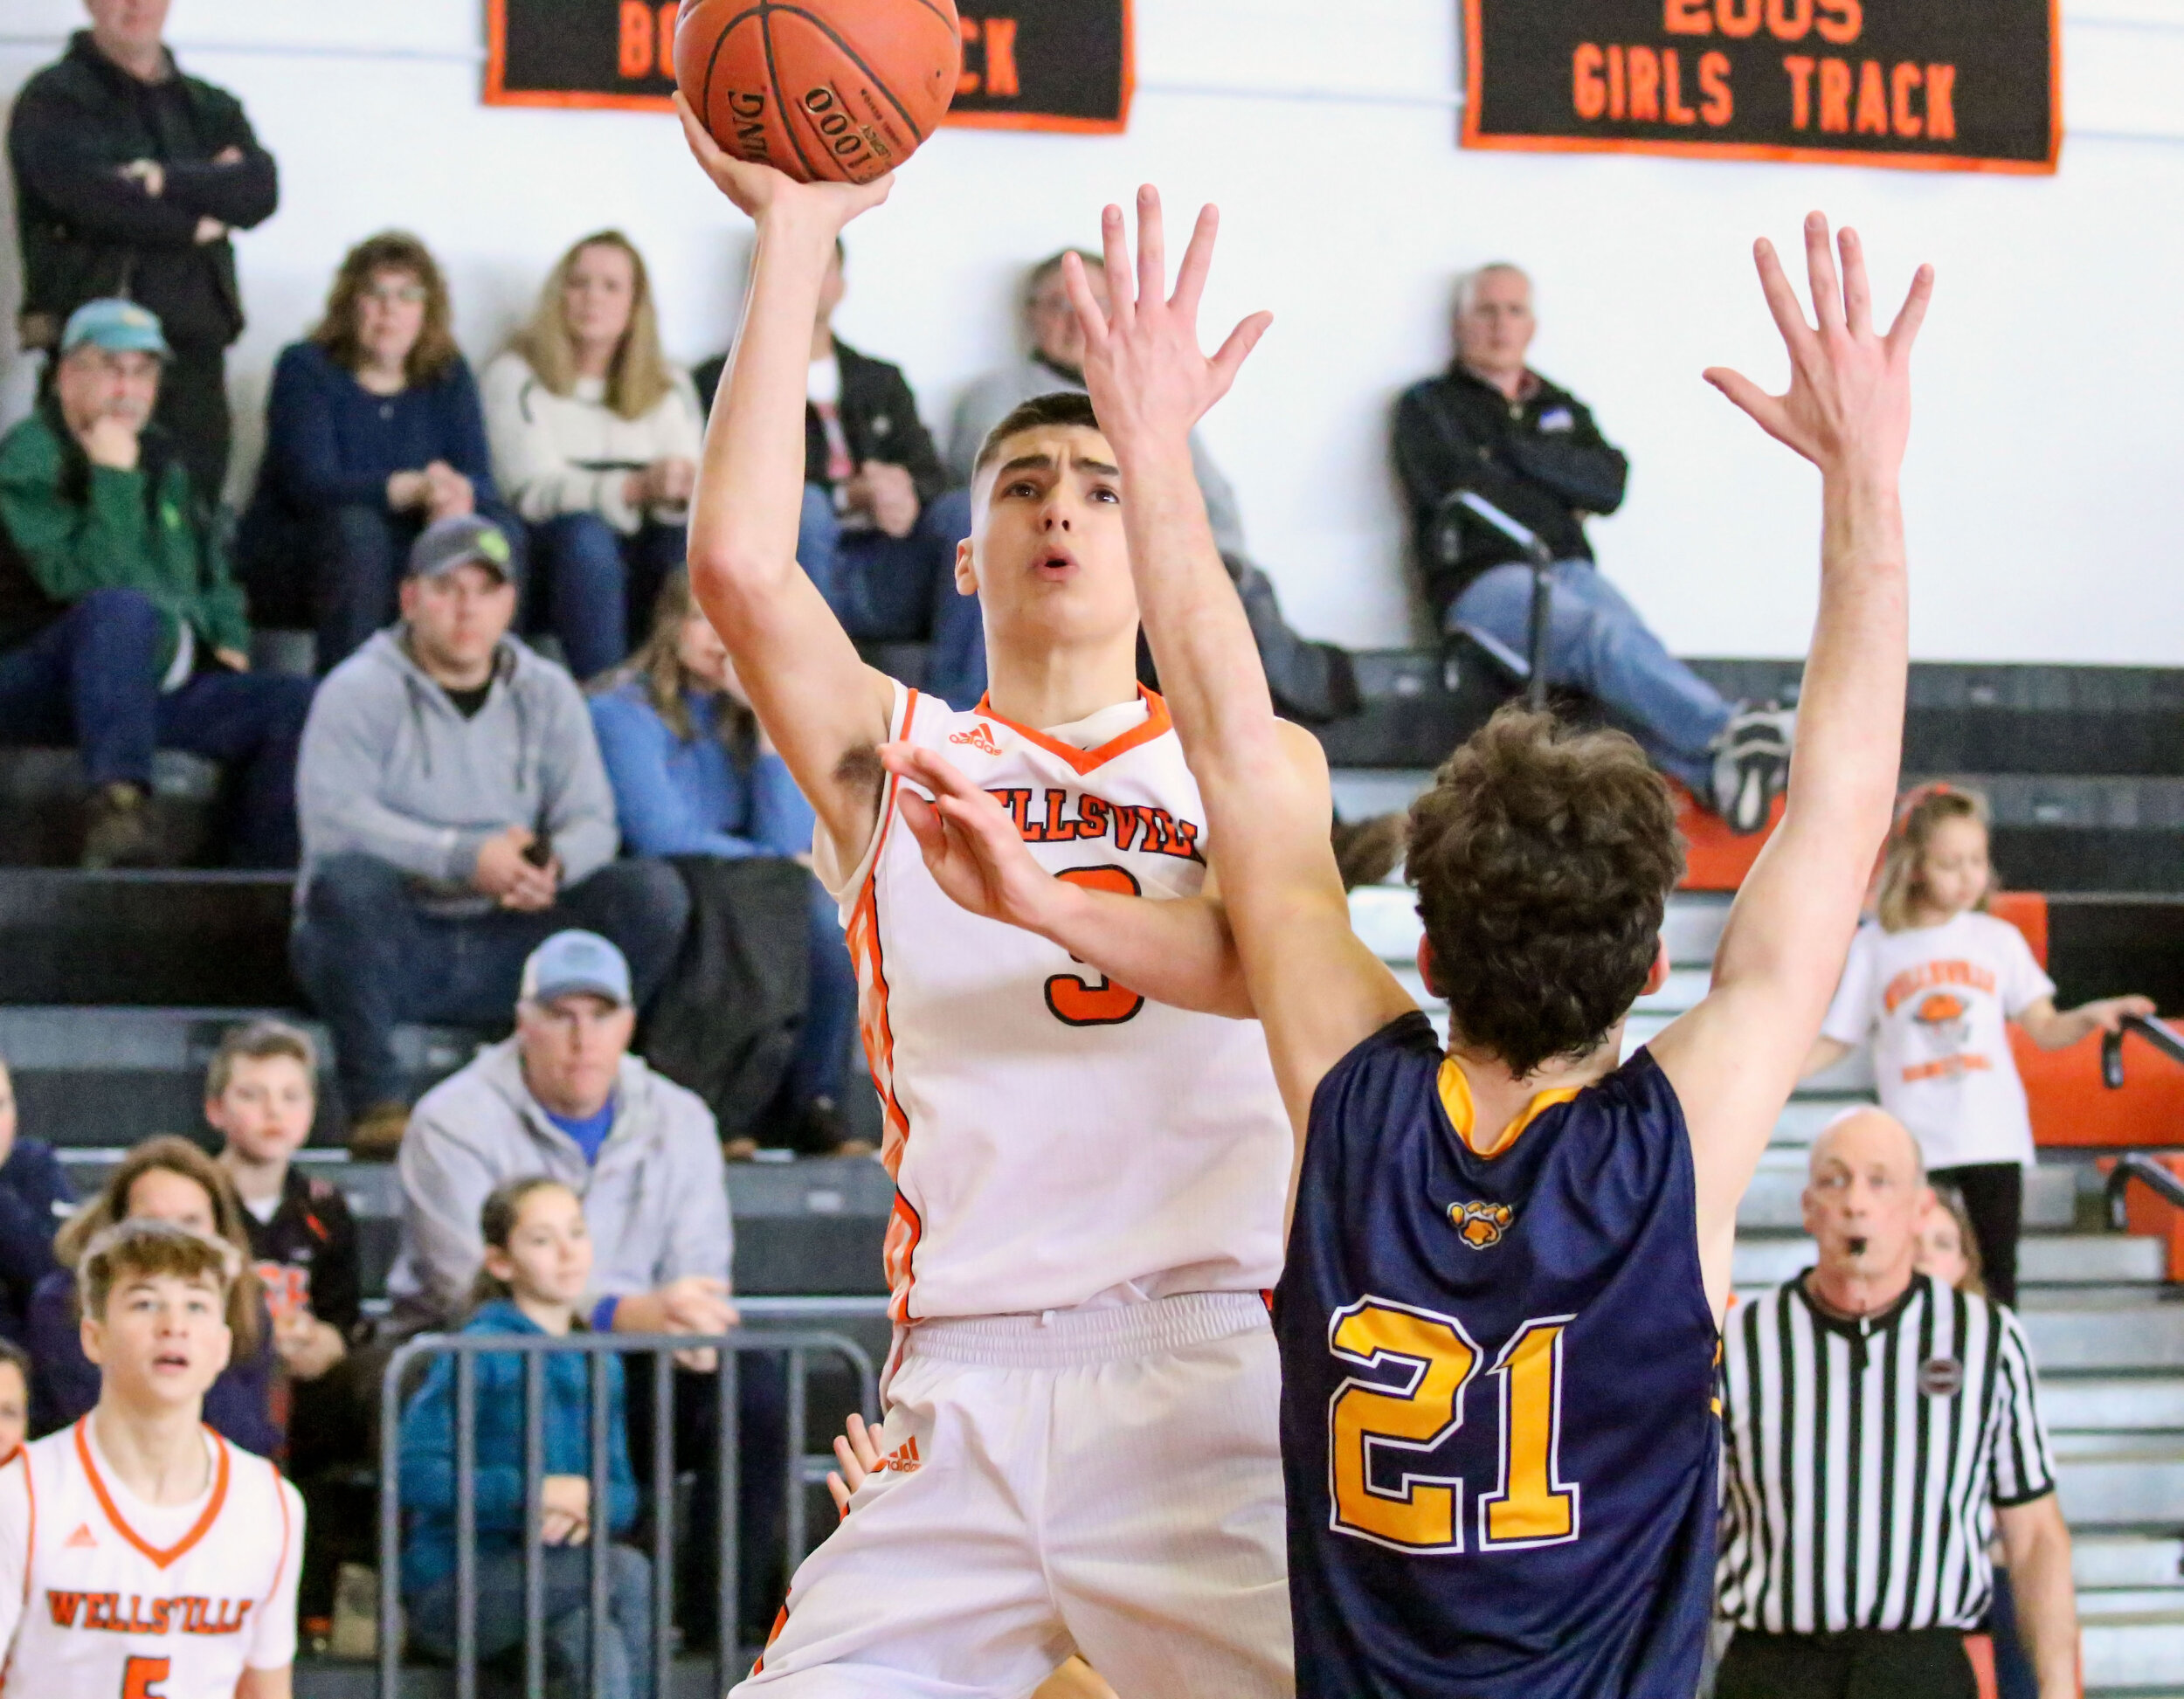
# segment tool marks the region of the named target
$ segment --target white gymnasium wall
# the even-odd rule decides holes
[[[1302,628],[1357,645],[1404,641],[1409,626],[1385,422],[1394,393],[1445,360],[1448,286],[1459,268],[1506,256],[1533,270],[1543,321],[1535,363],[1584,396],[1635,465],[1627,506],[1593,530],[1602,563],[1683,652],[1784,655],[1802,651],[1814,602],[1814,480],[1699,383],[1704,364],[1729,362],[1773,382],[1782,370],[1747,260],[1753,234],[1792,243],[1807,206],[1858,223],[1892,297],[1921,258],[1939,265],[1941,287],[1919,359],[1919,413],[1909,475],[1917,653],[1931,658],[2184,663],[2184,595],[2174,492],[2184,480],[2184,348],[2175,285],[2184,271],[2184,0],[2065,0],[2068,137],[2058,176],[2032,178],[1461,152],[1454,144],[1459,46],[1449,0],[1137,0],[1140,87],[1130,135],[1112,139],[945,131],[903,172],[891,204],[853,230],[845,337],[904,364],[936,425],[961,382],[1004,350],[1017,266],[1066,242],[1095,239],[1098,204],[1154,178],[1179,213],[1218,198],[1227,220],[1208,320],[1270,306],[1278,323],[1206,433],[1241,494],[1249,535]],[[692,362],[720,348],[732,324],[747,230],[690,166],[669,118],[483,107],[480,0],[176,0],[169,34],[190,69],[238,91],[283,171],[280,213],[238,241],[251,326],[230,367],[244,425],[238,484],[257,452],[256,411],[275,352],[309,321],[344,245],[388,224],[418,230],[452,269],[463,344],[485,357],[524,310],[545,267],[570,238],[607,223],[629,230],[655,265],[671,352]],[[0,90],[10,93],[79,21],[73,0],[9,0],[0,10]],[[0,259],[0,307],[10,322],[17,288],[12,243]],[[0,391],[24,392],[23,364],[0,342]]]

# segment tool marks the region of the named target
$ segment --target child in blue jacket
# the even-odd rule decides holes
[[[549,1356],[544,1369],[544,1474],[540,1497],[546,1640],[550,1681],[583,1686],[589,1666],[590,1540],[626,1532],[637,1516],[638,1495],[626,1447],[622,1363],[607,1358],[609,1505],[603,1519],[590,1502],[588,1359],[574,1353]],[[465,1333],[566,1335],[573,1326],[592,1270],[592,1251],[580,1201],[565,1185],[542,1175],[507,1181],[490,1194],[480,1212],[485,1254]],[[521,1354],[491,1353],[475,1358],[477,1432],[473,1479],[478,1535],[476,1642],[481,1661],[520,1647],[524,1626],[524,1367]],[[429,1654],[453,1656],[457,1614],[455,1357],[439,1356],[404,1413],[401,1435],[401,1494],[409,1516],[401,1579],[412,1640]],[[609,1551],[609,1620],[601,1699],[651,1699],[651,1571],[639,1551],[617,1544]]]

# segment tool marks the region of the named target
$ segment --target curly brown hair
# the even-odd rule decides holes
[[[1641,992],[1656,957],[1667,896],[1683,874],[1683,849],[1669,789],[1633,739],[1620,732],[1572,729],[1542,712],[1506,706],[1449,758],[1411,811],[1406,875],[1416,887],[1431,956],[1430,987],[1449,1003],[1452,1041],[1489,1052],[1521,1079],[1551,1060],[1580,1057],[1596,1049]]]
[[[406,232],[390,230],[373,236],[354,246],[343,259],[330,288],[323,315],[308,339],[326,349],[334,361],[353,373],[363,364],[357,301],[379,273],[401,273],[413,277],[426,293],[423,327],[405,361],[405,379],[412,386],[428,385],[441,377],[460,356],[452,331],[452,306],[443,274],[422,240]]]

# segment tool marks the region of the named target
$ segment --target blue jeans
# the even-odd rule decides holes
[[[322,676],[395,618],[408,553],[423,524],[415,513],[394,513],[381,506],[356,504],[329,508],[312,516],[308,529],[312,604],[316,630],[316,666]],[[521,582],[525,550],[525,529],[504,508],[483,506],[477,512],[500,527],[508,540]]]
[[[647,860],[613,861],[563,891],[553,908],[532,914],[497,909],[477,915],[439,915],[419,907],[405,872],[365,853],[347,852],[314,864],[291,940],[291,960],[298,978],[332,1032],[342,1097],[351,1117],[404,1098],[404,1081],[392,1043],[393,1027],[404,1019],[504,1027],[512,1015],[525,957],[551,934],[574,927],[598,932],[616,943],[628,959],[639,1005],[648,1001],[672,966],[689,909],[687,887],[669,863]]]
[[[791,1105],[798,1111],[819,1096],[840,1102],[847,1047],[857,1017],[857,984],[835,901],[813,878],[811,881],[812,906],[810,922],[808,1004],[786,1084]]]
[[[171,693],[161,693],[159,660],[166,619],[149,598],[138,590],[116,588],[93,591],[22,646],[0,655],[0,742],[77,746],[87,783],[94,789],[117,782],[149,786],[156,749],[177,749],[219,762],[230,770],[233,810],[231,860],[247,867],[294,867],[300,853],[294,787],[296,756],[314,687],[310,680],[280,675],[204,671]]]
[[[630,1547],[615,1544],[609,1548],[607,1611],[610,1632],[604,1637],[604,1684],[591,1693],[591,1699],[652,1699],[652,1573],[646,1557]],[[590,1669],[590,1549],[583,1546],[553,1546],[542,1549],[545,1654],[549,1692],[587,1692]],[[476,1570],[476,1649],[480,1662],[522,1647],[524,1630],[523,1559],[519,1551],[480,1551]],[[405,1599],[411,1637],[422,1650],[443,1660],[455,1657],[457,1633],[457,1575],[452,1573]]]
[[[1635,736],[1655,765],[1703,797],[1711,794],[1711,742],[1727,724],[1734,710],[1713,688],[1667,651],[1640,615],[1590,562],[1567,559],[1548,569],[1553,592],[1547,643],[1547,668],[1550,683],[1583,692],[1597,700],[1611,722]],[[1464,589],[1447,611],[1446,625],[1476,625],[1522,655],[1529,646],[1532,574],[1528,565],[1510,562],[1488,570]]]
[[[570,513],[529,528],[529,554],[536,575],[524,625],[529,631],[549,630],[561,640],[571,673],[582,681],[625,660],[632,649],[631,632],[648,631],[653,606],[662,581],[687,558],[685,527],[648,522],[625,537],[595,513]]]
[[[798,537],[798,558],[853,639],[928,643],[929,653],[922,688],[959,709],[972,709],[986,689],[986,660],[978,599],[958,593],[954,578],[957,546],[971,531],[970,498],[966,490],[948,491],[924,507],[912,532],[899,540],[877,530],[845,532],[825,486],[805,484]]]

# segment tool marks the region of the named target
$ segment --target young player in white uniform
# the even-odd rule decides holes
[[[233,1447],[200,1422],[203,1394],[230,1357],[225,1300],[239,1267],[232,1249],[169,1223],[125,1221],[93,1240],[81,1263],[85,1350],[102,1369],[100,1402],[80,1421],[21,1449],[0,1470],[0,1643],[7,1647],[0,1694],[91,1699],[288,1699],[296,1641],[296,1592],[304,1530],[302,1499],[269,1461]]]
[[[1276,1279],[1289,1150],[1282,1108],[1206,866],[1203,814],[1161,704],[1136,684],[1137,615],[1113,459],[1081,396],[1031,404],[997,431],[973,481],[974,533],[958,556],[958,588],[980,594],[992,688],[978,712],[957,714],[867,667],[794,558],[804,474],[805,372],[820,284],[841,226],[886,196],[887,186],[805,185],[724,157],[685,115],[694,152],[758,229],[745,321],[716,405],[692,514],[692,582],[770,736],[817,812],[817,867],[845,905],[898,1200],[887,1251],[898,1336],[888,1383],[887,1459],[839,1531],[798,1570],[777,1637],[748,1686],[794,1695],[1023,1695],[1076,1650],[1123,1692],[1248,1699],[1291,1689],[1275,1351],[1261,1293]],[[950,874],[944,821],[880,762],[890,740],[947,753],[1007,802],[1041,869],[1067,874],[1076,951],[962,910],[925,859]]]

